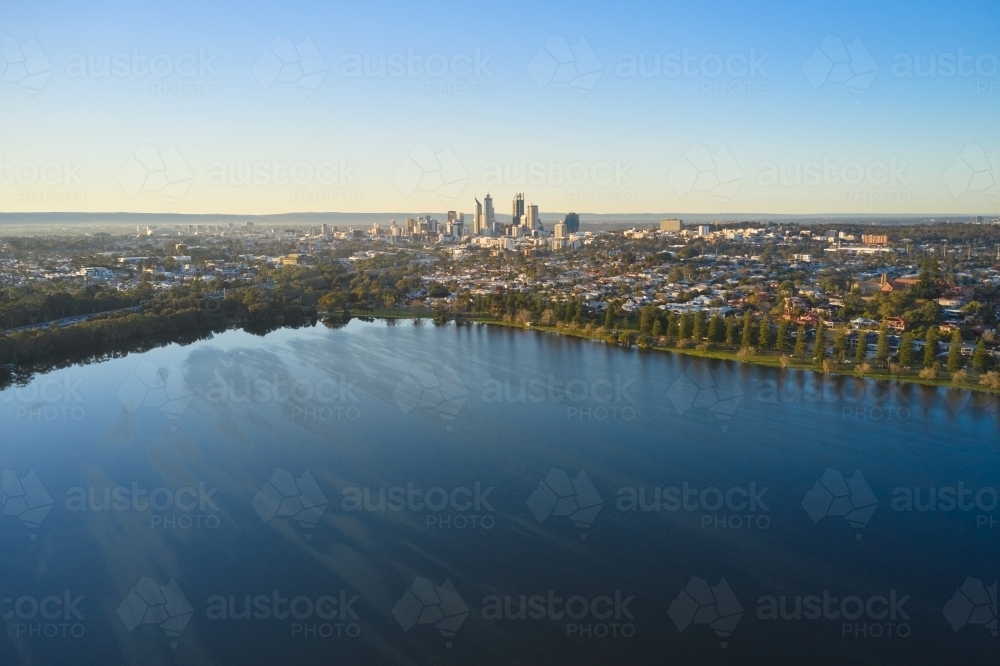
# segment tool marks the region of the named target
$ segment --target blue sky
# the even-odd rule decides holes
[[[23,212],[52,210],[239,213],[472,210],[472,198],[491,190],[502,213],[515,191],[550,212],[998,214],[1000,119],[1000,5],[989,1],[937,8],[905,3],[771,3],[751,8],[742,3],[545,3],[351,3],[244,3],[238,9],[213,3],[178,2],[153,7],[121,2],[41,2],[0,7],[0,34],[4,35],[0,164],[0,210]],[[396,61],[404,63],[399,75],[388,75]]]

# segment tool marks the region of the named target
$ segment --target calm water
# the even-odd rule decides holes
[[[1,663],[47,664],[378,663],[530,664],[543,663],[839,664],[996,663],[999,443],[995,401],[965,393],[880,384],[643,353],[528,331],[354,322],[339,330],[318,327],[256,337],[242,332],[57,371],[0,392],[4,508],[0,523],[0,592],[6,640],[0,641]]]

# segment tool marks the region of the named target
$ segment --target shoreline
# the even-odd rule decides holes
[[[701,350],[694,346],[682,348],[656,344],[645,349],[633,344],[639,351],[648,352],[673,353],[700,358],[730,361],[742,364],[792,370],[807,371],[820,375],[837,375],[863,380],[867,379],[939,388],[947,388],[994,395],[998,392],[976,382],[955,383],[946,377],[931,379],[918,377],[919,369],[895,374],[888,370],[873,368],[862,377],[858,376],[852,364],[840,364],[828,371],[819,368],[810,360],[804,361],[793,358],[790,353],[784,354],[790,359],[786,367],[781,365],[781,355],[774,352],[758,353],[746,359],[740,358],[739,352],[725,348],[712,348]],[[528,325],[489,318],[471,316],[460,320],[465,322],[509,328],[526,331],[534,331],[596,341],[619,347],[624,345],[609,342],[604,336],[571,329],[562,329],[546,325]],[[435,319],[431,312],[428,316],[399,309],[383,313],[362,315],[374,319]],[[939,370],[939,375],[947,372]],[[456,320],[449,318],[449,323]]]

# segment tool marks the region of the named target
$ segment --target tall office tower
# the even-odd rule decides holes
[[[453,222],[457,219],[458,215],[456,211],[452,210],[447,212],[447,222]]]
[[[567,234],[565,222],[558,222],[554,225],[553,232],[553,236],[556,238],[565,238]]]
[[[537,205],[529,205],[527,208],[527,213],[524,219],[524,224],[529,232],[533,230],[541,230],[542,228]]]
[[[488,229],[492,230],[496,222],[492,198],[488,193],[484,199],[484,217],[485,223]]]
[[[485,222],[483,214],[483,207],[481,203],[478,199],[475,199],[475,208],[472,232],[473,235],[483,235],[485,228]]]
[[[519,225],[523,223],[525,212],[525,207],[523,193],[519,193],[515,195],[512,204],[512,224]]]
[[[407,235],[412,235],[418,231],[416,220],[412,218],[408,218],[406,222],[406,231]]]
[[[572,212],[566,214],[564,221],[567,233],[575,233],[579,232],[580,223],[579,218],[579,214]]]

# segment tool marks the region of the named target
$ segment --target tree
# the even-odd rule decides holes
[[[947,371],[954,373],[961,369],[963,365],[963,361],[961,353],[961,345],[962,341],[960,329],[955,329],[952,334],[948,355],[947,364]]]
[[[1000,372],[994,371],[987,371],[981,378],[980,376],[979,384],[988,387],[991,392],[995,392],[1000,389]]]
[[[842,327],[837,329],[833,345],[833,352],[835,357],[839,362],[843,362],[846,358],[848,343],[847,333],[845,328]]]
[[[972,355],[972,366],[974,370],[981,373],[986,369],[987,359],[987,354],[985,346],[985,342],[980,338]]]
[[[338,291],[332,291],[325,294],[318,300],[317,305],[318,309],[322,311],[332,312],[344,309],[347,303],[347,299],[343,293]]]
[[[700,343],[705,334],[704,331],[705,325],[704,312],[699,310],[693,314],[692,337],[695,343]]]
[[[654,315],[653,306],[644,306],[640,312],[639,331],[641,335],[650,335],[652,330],[652,324]]]
[[[859,364],[865,362],[867,355],[867,335],[865,331],[859,330],[857,334],[857,342],[855,352],[855,362]]]
[[[721,314],[717,313],[710,319],[708,326],[708,339],[712,342],[718,343],[724,341],[725,331],[725,322]]]
[[[817,323],[816,332],[816,340],[814,346],[814,360],[817,364],[821,364],[826,355],[825,326],[824,322],[821,317]]]
[[[910,332],[905,332],[901,339],[898,354],[899,365],[905,368],[911,367],[913,363],[913,334]]]
[[[787,348],[788,332],[789,324],[787,319],[781,319],[778,324],[774,346],[775,349],[779,351],[783,351]]]
[[[767,316],[766,316],[761,319],[758,336],[758,348],[764,351],[772,347],[770,326],[770,322]]]
[[[799,325],[796,332],[796,341],[794,346],[793,355],[802,359],[804,359],[806,352],[806,331],[804,325]]]
[[[693,323],[691,313],[686,313],[681,314],[679,324],[679,339],[686,340],[690,337],[693,327]]]
[[[889,353],[888,330],[887,326],[883,324],[879,329],[877,346],[875,358],[876,362],[881,366],[887,362],[889,357]]]
[[[651,330],[651,336],[658,338],[663,334],[663,330],[661,322],[659,318],[656,318],[653,322]]]
[[[607,330],[611,330],[614,328],[615,320],[615,312],[616,306],[613,301],[608,301],[606,305],[606,312],[604,326]]]
[[[680,338],[680,327],[679,318],[674,312],[670,312],[667,317],[667,336],[675,338]]]
[[[726,320],[725,343],[730,348],[734,347],[736,343],[736,320],[734,316],[730,315]]]
[[[752,314],[748,311],[744,314],[741,329],[741,348],[752,347]]]
[[[936,326],[929,326],[927,332],[925,339],[925,345],[923,361],[924,368],[937,367],[937,344],[938,338]]]

